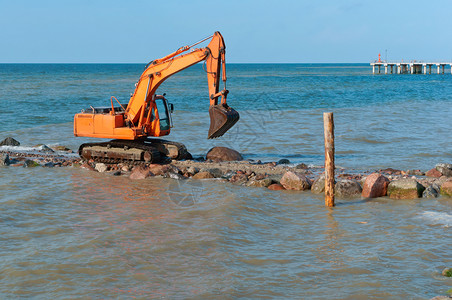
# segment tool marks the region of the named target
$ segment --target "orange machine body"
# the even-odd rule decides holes
[[[218,98],[221,97],[221,104],[226,105],[227,92],[226,88],[219,92],[220,73],[222,73],[222,81],[226,82],[225,59],[225,47],[223,38],[219,32],[215,32],[208,46],[203,48],[191,48],[209,38],[207,38],[191,46],[182,47],[175,52],[162,58],[149,63],[137,82],[135,90],[127,105],[114,106],[112,96],[111,107],[103,108],[91,108],[74,115],[74,136],[131,140],[141,139],[150,136],[158,137],[168,135],[171,127],[170,106],[162,95],[156,95],[156,90],[167,78],[201,61],[205,61],[208,80],[210,105],[214,106],[218,104]]]

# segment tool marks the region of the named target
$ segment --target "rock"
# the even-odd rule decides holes
[[[366,177],[363,185],[362,196],[362,197],[367,198],[374,198],[386,196],[389,183],[389,179],[384,176],[378,173],[373,173]]]
[[[280,181],[280,183],[285,189],[292,190],[306,190],[310,189],[312,184],[311,180],[304,175],[297,173],[299,174],[289,171],[283,175],[283,176]]]
[[[434,168],[430,170],[425,173],[425,175],[429,177],[433,177],[438,178],[442,176],[442,173],[435,168]]]
[[[273,190],[285,190],[285,189],[282,185],[278,183],[275,183],[270,185],[269,184],[268,189]]]
[[[437,185],[437,184],[433,184],[429,186],[423,191],[422,197],[425,198],[435,198],[439,196],[440,194],[440,186]]]
[[[129,172],[130,170],[129,166],[123,166],[121,169],[121,171],[125,172]]]
[[[253,180],[249,181],[247,185],[249,186],[258,187],[269,187],[272,183],[273,181],[269,178],[264,178],[266,179],[257,180]]]
[[[195,174],[192,178],[195,179],[206,179],[215,178],[215,176],[211,174],[211,173],[207,171],[202,171],[204,172],[199,172]]]
[[[302,163],[300,164],[299,164],[294,168],[299,169],[308,169],[309,168],[306,164]]]
[[[95,170],[96,170],[101,173],[106,172],[108,168],[108,166],[103,163],[96,163],[95,166]]]
[[[47,167],[50,168],[55,167],[55,163],[51,162],[48,162],[44,164],[43,167]]]
[[[46,145],[43,144],[35,146],[38,148],[38,151],[46,153],[54,153],[54,151]]]
[[[72,152],[72,150],[64,146],[56,145],[57,146],[52,146],[51,149],[55,151],[71,152]]]
[[[120,170],[115,170],[117,171],[113,171],[112,174],[114,176],[120,176],[122,174]]]
[[[206,154],[206,159],[211,159],[211,160],[216,162],[227,161],[239,161],[243,160],[243,158],[240,153],[235,150],[225,147],[214,147],[208,151],[207,156]]]
[[[155,175],[156,176],[162,176],[167,173],[170,169],[170,166],[168,165],[154,164],[150,164],[148,167],[149,171]],[[175,170],[173,170],[177,173],[179,172]]]
[[[11,161],[10,163],[9,155],[4,153],[0,153],[0,166],[6,166],[10,165]]]
[[[24,167],[36,167],[41,165],[35,161],[28,159],[27,158],[24,162],[23,168]]]
[[[18,142],[18,141],[11,137],[9,137],[5,138],[1,143],[0,141],[0,146],[20,146],[20,142]]]
[[[290,160],[286,159],[280,159],[277,163],[278,165],[285,164],[290,164]]]
[[[92,167],[89,163],[85,162],[81,165],[81,168],[87,169],[91,171],[95,171],[94,167]]]
[[[212,168],[205,170],[210,173],[216,178],[221,178],[223,175],[223,171],[221,169],[217,168]]]
[[[325,189],[325,176],[323,175],[314,181],[311,187],[311,192],[317,194],[319,194],[324,193]]]
[[[442,275],[448,277],[452,277],[452,268],[446,268],[442,271]]]
[[[229,180],[230,182],[238,184],[242,184],[247,182],[248,181],[248,177],[247,175],[238,173],[238,174],[233,175]]]
[[[441,164],[437,164],[436,167],[437,170],[442,173],[442,175],[449,177],[452,177],[452,164],[444,163],[439,163]]]
[[[165,173],[164,177],[167,178],[169,178],[177,180],[182,180],[186,178],[182,175],[178,173],[172,171],[168,171],[170,172]]]
[[[405,178],[397,180],[391,182],[388,187],[388,196],[392,199],[413,199],[421,197],[423,192],[425,188],[414,179],[408,178]]]
[[[266,178],[268,177],[264,174],[257,174],[254,178],[254,180],[261,180]]]
[[[407,169],[406,174],[409,175],[423,176],[426,174],[420,170],[408,170]]]
[[[199,172],[199,169],[193,166],[191,166],[187,168],[186,172],[190,174],[194,175]]]
[[[450,179],[448,180],[442,184],[440,190],[441,194],[447,196],[452,197],[452,179]]]
[[[358,181],[354,180],[344,179],[346,180],[341,180],[336,183],[335,186],[335,195],[339,197],[348,198],[354,197],[361,196],[362,191],[362,187]]]
[[[141,166],[136,166],[132,171],[129,177],[131,179],[144,179],[151,176],[155,176],[154,175],[148,168]]]

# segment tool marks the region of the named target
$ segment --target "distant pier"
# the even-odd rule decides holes
[[[432,67],[435,68],[436,66],[436,74],[445,74],[446,65],[448,67],[449,71],[452,75],[452,62],[396,62],[376,61],[369,64],[372,66],[372,74],[381,74],[382,68],[384,66],[384,74],[432,74]]]

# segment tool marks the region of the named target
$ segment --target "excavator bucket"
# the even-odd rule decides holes
[[[216,105],[211,105],[209,109],[210,121],[210,126],[208,135],[208,139],[216,138],[221,136],[229,130],[239,119],[239,113],[230,107],[225,104],[220,104]]]

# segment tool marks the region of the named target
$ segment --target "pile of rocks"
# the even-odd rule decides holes
[[[238,185],[267,188],[271,190],[282,190],[305,191],[310,189],[312,193],[319,194],[324,193],[325,182],[322,166],[309,166],[302,164],[293,167],[287,159],[282,159],[278,162],[244,161],[240,153],[232,149],[221,147],[213,147],[207,154],[205,159],[196,160],[174,161],[164,164],[144,164],[137,166],[122,164],[112,164],[96,163],[92,161],[82,161],[76,156],[61,155],[57,154],[62,152],[71,153],[71,150],[63,146],[49,147],[42,145],[38,148],[40,153],[28,154],[24,153],[0,152],[0,166],[18,166],[29,167],[42,166],[47,167],[70,166],[78,166],[90,170],[120,176],[127,176],[135,180],[158,176],[182,180],[189,178],[201,180],[214,179],[225,181]],[[390,168],[379,170],[374,173],[344,173],[345,170],[337,169],[335,188],[336,196],[340,198],[352,198],[356,197],[371,198],[387,196],[392,199],[407,199],[439,197],[441,195],[452,197],[452,164],[442,163],[425,173],[419,170],[413,170],[403,171]],[[17,146],[21,144],[17,141],[9,138],[1,142],[0,145]]]

